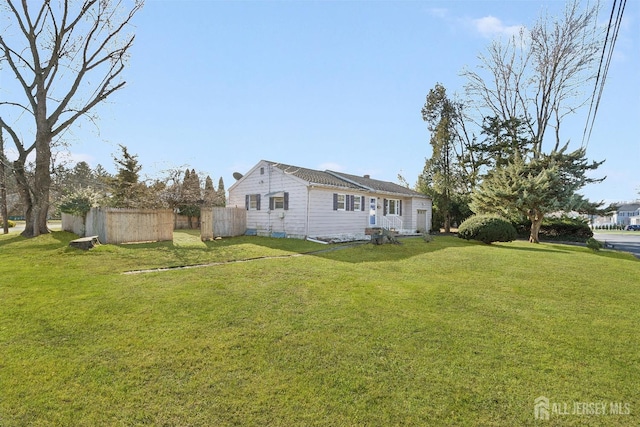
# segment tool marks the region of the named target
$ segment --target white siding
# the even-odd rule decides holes
[[[353,239],[365,239],[364,231],[367,226],[368,217],[369,213],[367,208],[368,204],[368,195],[362,192],[358,192],[354,190],[350,191],[346,189],[333,190],[329,189],[311,188],[309,195],[309,237],[319,237]],[[365,211],[359,211],[333,210],[333,193],[352,195],[360,197],[365,195]]]
[[[287,237],[293,237],[304,238],[307,234],[306,228],[307,206],[307,187],[304,182],[295,177],[289,175],[265,162],[261,162],[230,188],[228,206],[244,208],[246,195],[255,194],[260,194],[261,198],[260,210],[247,210],[247,229],[253,229],[257,231],[258,235],[269,236],[275,233],[285,233]],[[278,209],[270,211],[269,206],[269,194],[280,191],[289,193],[289,203],[288,210]],[[261,174],[261,168],[263,168],[263,174]]]
[[[417,210],[427,210],[427,227],[430,232],[431,222],[431,216],[432,204],[430,199],[424,198],[412,198],[403,202],[407,208],[403,212],[404,230],[414,232],[418,229],[417,218]]]

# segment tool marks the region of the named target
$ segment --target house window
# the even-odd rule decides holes
[[[364,196],[349,195],[334,193],[333,196],[333,210],[356,211],[365,211]]]
[[[387,199],[386,202],[386,213],[387,215],[391,215],[400,216],[401,214],[401,201],[398,199]]]
[[[284,209],[284,197],[273,197],[273,208],[276,209]]]
[[[260,210],[260,194],[249,194],[251,195],[246,195],[245,204],[247,206],[245,206],[247,210]]]
[[[270,210],[277,210],[275,209],[287,210],[289,209],[288,204],[289,206],[289,193],[284,191],[283,196],[278,196],[270,197],[269,202],[269,206]]]
[[[333,193],[333,210],[346,210],[346,195],[342,194]]]
[[[353,198],[353,211],[360,211],[361,209],[361,200],[360,196],[352,196]]]

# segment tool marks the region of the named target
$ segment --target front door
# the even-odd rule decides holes
[[[427,224],[427,211],[425,210],[418,209],[417,212],[417,230],[422,233],[426,233],[428,231]]]
[[[372,227],[376,226],[377,222],[377,198],[373,197],[371,197],[369,201],[369,226]]]

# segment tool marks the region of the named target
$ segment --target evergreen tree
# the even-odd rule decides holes
[[[496,167],[505,166],[515,157],[525,157],[533,155],[534,144],[534,140],[531,136],[530,129],[524,120],[512,117],[506,120],[503,120],[496,116],[494,117],[486,117],[483,123],[482,132],[485,136],[485,140],[481,143],[477,144],[475,148],[479,154],[478,157],[483,159],[483,165],[491,168]]]
[[[210,176],[207,176],[205,180],[204,195],[204,204],[209,207],[214,206],[216,199],[217,194]]]
[[[539,232],[544,216],[549,213],[560,210],[566,211],[591,212],[602,204],[589,202],[576,192],[588,184],[603,180],[587,178],[586,173],[599,167],[603,162],[587,162],[586,152],[583,148],[567,153],[567,144],[558,151],[529,159],[522,156],[514,155],[509,163],[501,165],[490,171],[472,197],[471,209],[477,213],[497,213],[515,221],[524,216],[532,222],[529,241],[533,243],[539,243]]]
[[[96,189],[102,194],[106,194],[108,190],[108,186],[110,181],[113,177],[100,163],[93,169],[94,181],[94,185]]]
[[[188,190],[189,197],[188,201],[193,204],[199,207],[202,203],[202,190],[199,176],[193,168],[190,173],[189,192]]]
[[[422,111],[423,120],[428,123],[428,129],[431,133],[430,143],[432,147],[432,157],[426,160],[424,169],[418,185],[427,194],[431,196],[437,213],[442,219],[445,233],[450,231],[454,198],[461,185],[461,175],[455,148],[457,134],[455,129],[459,118],[457,109],[453,102],[447,97],[446,90],[442,85],[437,84],[434,88],[430,90]]]
[[[115,176],[109,180],[109,185],[111,192],[111,204],[115,207],[129,208],[140,207],[143,203],[143,196],[145,192],[145,184],[139,182],[139,173],[142,168],[137,159],[137,155],[131,155],[124,145],[119,145],[122,152],[120,158],[113,156],[117,167],[117,172]]]
[[[193,228],[193,218],[200,218],[200,207],[202,203],[202,200],[199,175],[193,170],[186,169],[182,187],[182,191],[181,204],[179,208],[179,212],[180,214],[188,217],[189,228]]]
[[[216,192],[216,201],[214,205],[220,207],[225,207],[226,205],[226,193],[223,179],[224,178],[220,177],[217,191]]]

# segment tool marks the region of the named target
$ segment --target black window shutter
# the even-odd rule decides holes
[[[337,193],[333,193],[333,209],[334,211],[338,209],[338,195]]]
[[[247,194],[245,197],[245,206],[246,210],[249,210],[250,202],[250,195]]]
[[[365,196],[361,196],[361,211],[365,211]]]
[[[387,214],[387,199],[385,199],[387,198],[383,199],[383,215],[386,216]]]
[[[284,210],[288,210],[289,208],[289,194],[288,192],[284,192]]]
[[[260,194],[256,194],[256,200],[257,198],[256,205],[256,209],[259,210],[260,210],[261,201],[261,197]]]
[[[350,198],[350,210],[353,211],[354,211],[354,205],[355,197],[357,196],[351,195]]]
[[[269,210],[274,210],[274,197],[270,197],[269,200]]]
[[[402,216],[402,200],[399,200],[399,215]]]

